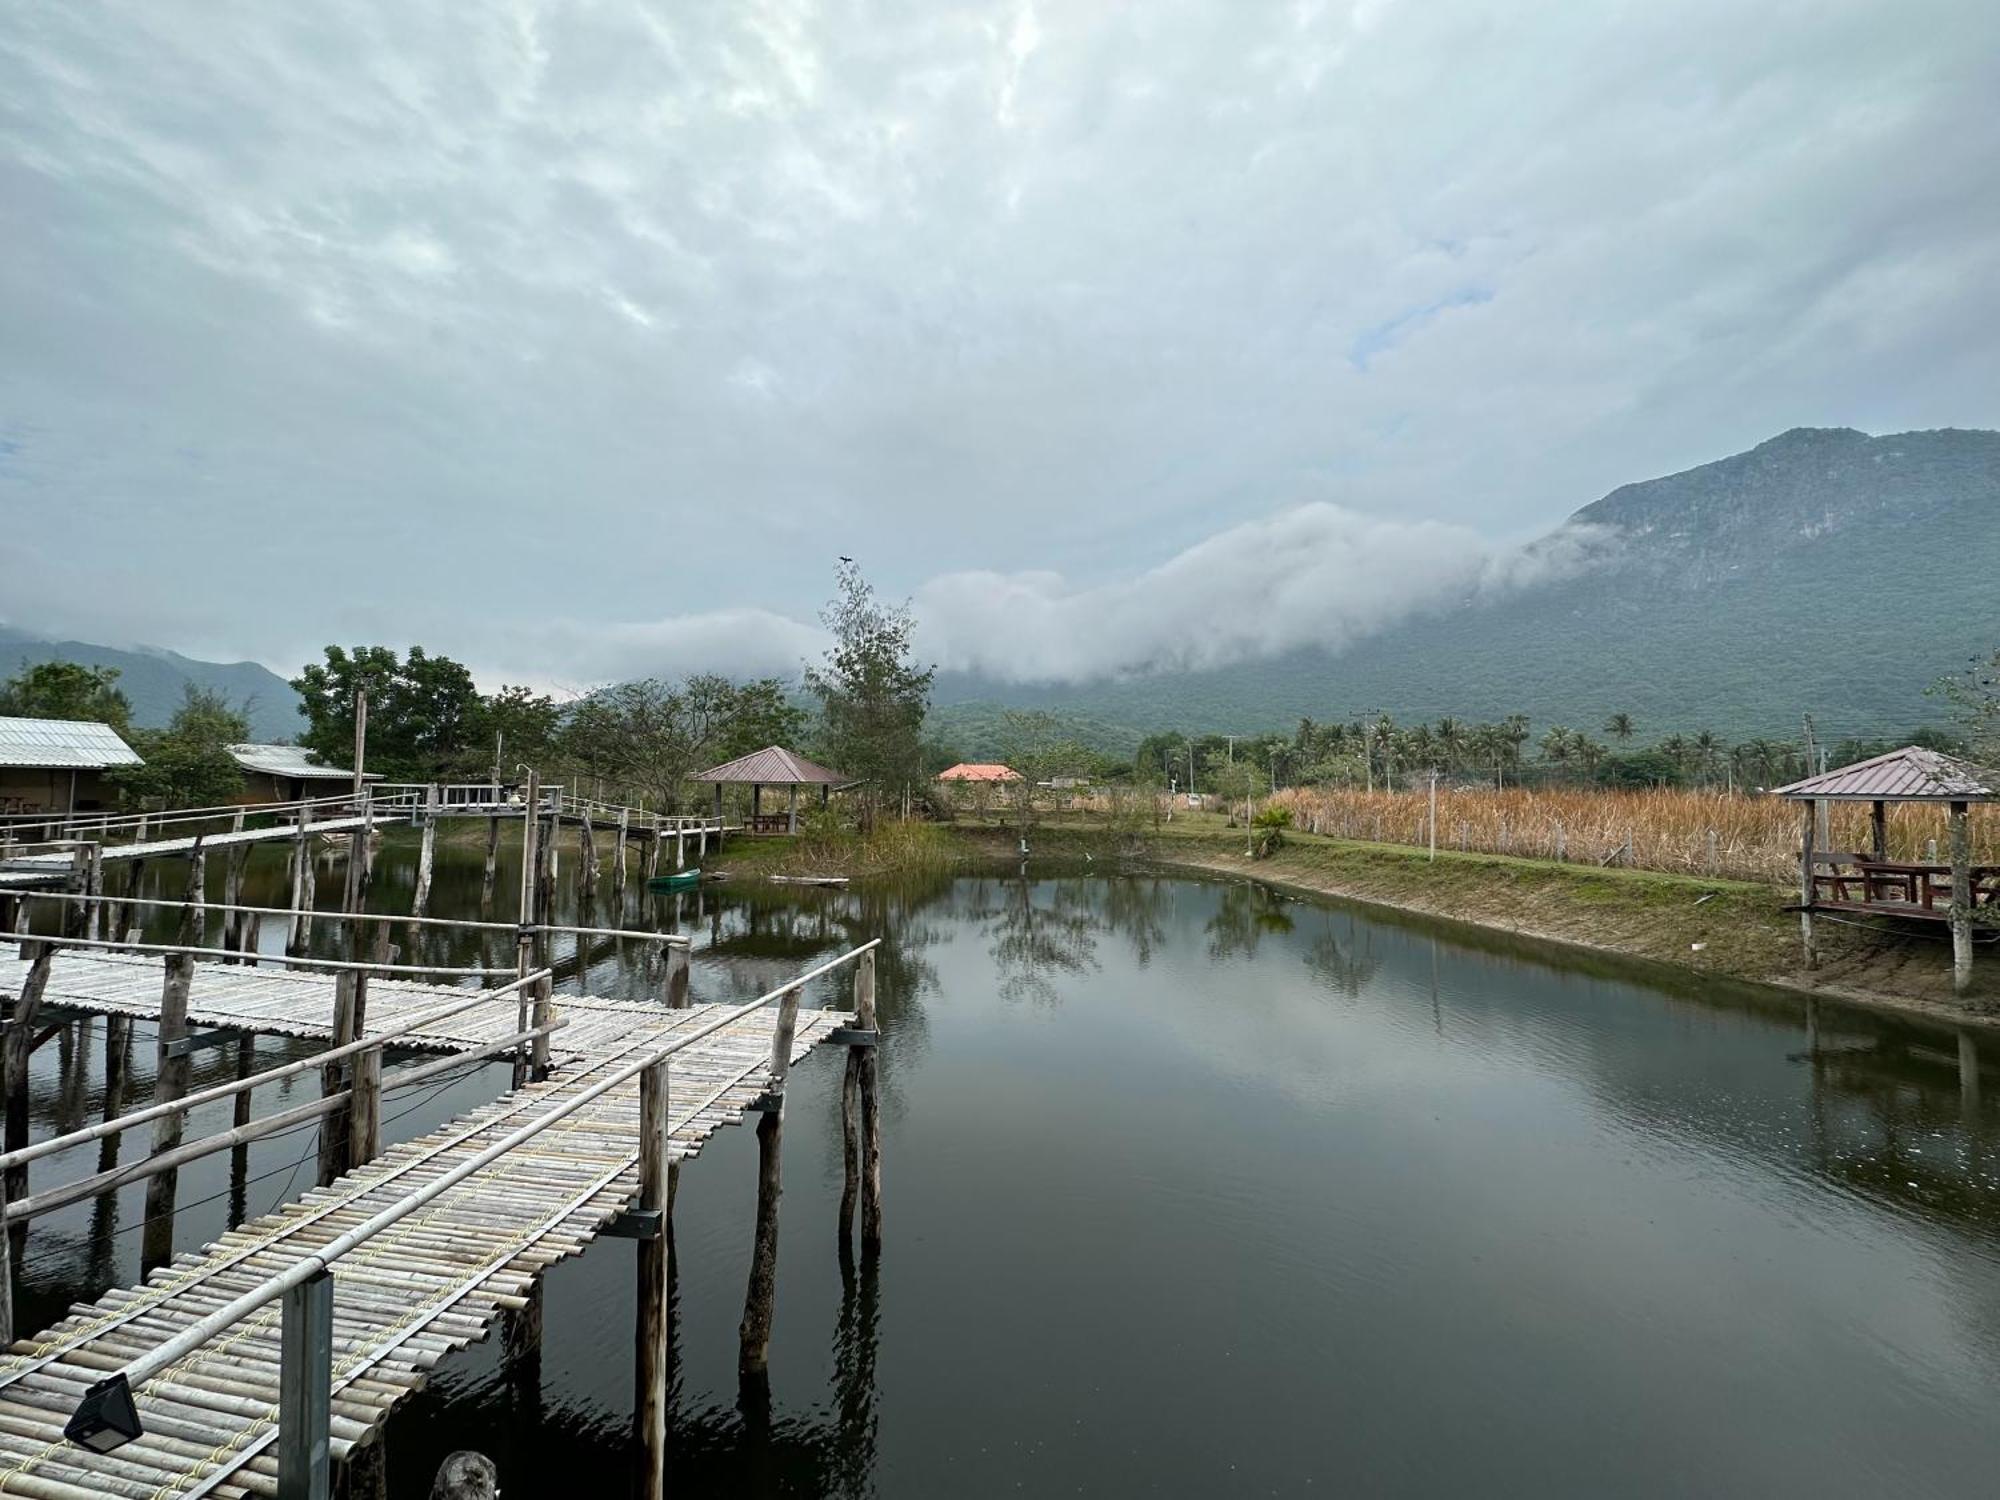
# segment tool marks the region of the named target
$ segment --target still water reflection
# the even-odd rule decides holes
[[[2000,1458],[2000,1221],[1993,1116],[1962,1083],[1953,1035],[1826,1009],[1810,1054],[1799,1000],[1616,970],[1509,943],[1478,943],[1238,884],[1056,872],[826,890],[627,897],[623,918],[694,932],[696,999],[742,997],[858,940],[881,935],[888,1242],[879,1266],[836,1256],[839,1062],[818,1056],[792,1075],[777,1321],[768,1394],[737,1390],[734,1343],[750,1249],[754,1140],[729,1130],[682,1176],[675,1227],[674,1484],[686,1494],[807,1495],[1165,1494],[1957,1495],[1986,1491]],[[541,1358],[508,1365],[496,1341],[454,1360],[391,1429],[392,1493],[417,1498],[444,1452],[474,1445],[501,1460],[510,1495],[624,1493],[631,1394],[632,1246],[608,1240],[551,1273]],[[134,1271],[136,1195],[36,1225],[23,1318],[34,1324]],[[282,1196],[303,1136],[258,1147],[233,1186],[226,1161],[183,1175],[184,1247]],[[102,1067],[38,1056],[38,1132],[99,1107]],[[660,977],[641,951],[602,943],[567,961],[595,993],[657,994]],[[393,1131],[411,1134],[495,1092],[502,1075],[483,1071],[414,1105]],[[479,914],[479,851],[446,849],[434,910]],[[478,958],[477,942],[421,934],[404,953],[431,962]],[[389,848],[377,898],[406,903],[407,851]],[[150,1036],[135,1043],[135,1088],[149,1088]]]

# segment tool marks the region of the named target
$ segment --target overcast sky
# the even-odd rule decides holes
[[[1517,546],[1615,485],[1731,454],[1793,425],[2000,426],[2000,7],[1989,0],[1698,0],[947,3],[190,3],[9,5],[0,29],[0,619],[26,628],[295,666],[325,640],[428,644],[498,679],[576,686],[636,672],[795,670],[843,552],[888,594],[916,598],[934,657],[1012,674],[1084,676],[1174,657],[1192,608],[1217,624],[1202,660],[1342,639],[1467,581],[1508,575]]]

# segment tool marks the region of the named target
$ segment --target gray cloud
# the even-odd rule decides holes
[[[1674,0],[1646,7],[1497,7],[1479,0],[1282,4],[565,4],[119,7],[80,0],[10,12],[0,46],[0,507],[37,556],[0,558],[0,616],[291,665],[326,639],[420,640],[504,676],[573,683],[697,663],[747,670],[808,655],[834,554],[855,554],[887,594],[915,593],[942,648],[971,660],[1000,600],[1022,609],[1016,674],[1176,658],[1182,632],[1158,601],[1177,579],[1215,601],[1239,543],[1295,542],[1300,608],[1229,634],[1239,652],[1351,632],[1433,597],[1438,570],[1471,578],[1614,484],[1703,462],[1797,424],[1993,426],[2000,415],[2000,200],[1982,190],[2000,150],[2000,11],[1974,0]]]

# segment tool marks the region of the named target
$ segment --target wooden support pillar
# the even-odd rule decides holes
[[[535,986],[532,1013],[533,1028],[544,1028],[552,1024],[554,1016],[552,975],[544,974]],[[550,1069],[550,1036],[545,1033],[535,1037],[532,1044],[532,1079],[537,1082],[546,1080]]]
[[[381,1101],[383,1049],[377,1045],[355,1056],[352,1068],[352,1095],[348,1135],[348,1169],[353,1170],[372,1162],[381,1152]]]
[[[188,868],[185,897],[186,905],[181,932],[181,941],[196,946],[205,946],[206,923],[205,880],[206,856],[201,837],[197,836],[188,856]]]
[[[224,887],[223,900],[226,908],[241,904],[242,878],[249,850],[245,843],[230,846],[225,857]],[[252,919],[248,913],[227,911],[224,918],[222,946],[235,953],[242,953],[246,946],[246,932]],[[242,831],[245,813],[239,808],[232,820],[232,831]]]
[[[481,913],[490,911],[495,889],[501,828],[501,820],[497,816],[489,818],[481,887]]]
[[[690,947],[680,942],[668,946],[667,953],[666,1003],[669,1008],[686,1008],[690,1002]]]
[[[1874,859],[1886,861],[1888,845],[1887,834],[1886,802],[1882,799],[1875,799],[1871,804],[1870,816],[1871,836],[1871,848]]]
[[[29,1145],[30,1124],[29,1103],[30,1067],[39,1006],[46,987],[55,951],[52,943],[33,944],[29,969],[16,1000],[4,1037],[5,1111],[5,1148],[12,1153]],[[27,1185],[26,1168],[18,1167],[7,1170],[5,1187],[7,1199],[22,1197]]]
[[[882,1238],[882,1159],[879,1096],[879,1047],[850,1047],[848,1066],[854,1080],[854,1098],[859,1107],[857,1150],[849,1155],[850,1173],[858,1168],[862,1215],[861,1241],[864,1255],[879,1251]],[[876,992],[876,952],[871,949],[856,960],[854,995],[857,1029],[878,1031]]]
[[[411,913],[412,917],[421,917],[427,913],[433,880],[438,816],[437,810],[438,788],[434,783],[427,788],[425,804],[422,815],[422,830]]]
[[[662,1058],[642,1074],[639,1150],[641,1177],[637,1208],[663,1217],[661,1234],[638,1243],[638,1315],[635,1372],[635,1433],[642,1468],[637,1491],[642,1500],[665,1500],[667,1419],[669,1374],[669,1238],[664,1221],[669,1210],[670,1164],[669,1062]]]
[[[1806,968],[1814,968],[1818,962],[1813,928],[1815,833],[1817,799],[1806,799],[1802,804],[1802,815],[1800,885],[1800,926]]]
[[[306,905],[310,868],[308,848],[308,831],[310,820],[310,806],[301,805],[298,810],[296,831],[291,854],[289,908],[296,913],[301,913]],[[304,947],[305,919],[301,914],[292,917],[286,943],[286,952],[295,955],[302,952]]]
[[[544,1277],[536,1276],[521,1308],[504,1310],[501,1321],[502,1357],[510,1389],[520,1408],[517,1414],[523,1422],[533,1423],[539,1416],[546,1301]]]
[[[784,1087],[795,1033],[800,991],[796,986],[781,995],[773,1035],[770,1069],[776,1106],[761,1115],[757,1129],[759,1157],[757,1206],[752,1258],[744,1313],[739,1329],[739,1379],[760,1381],[765,1377],[773,1318],[778,1241]]]
[[[134,859],[126,863],[126,876],[123,884],[126,900],[124,907],[108,929],[108,935],[114,938],[127,929],[143,925],[143,909],[137,903],[142,893],[146,860]]]
[[[644,871],[645,879],[649,882],[657,877],[662,853],[663,835],[659,819],[655,815],[647,845],[647,851]]]
[[[104,903],[97,899],[103,895],[103,849],[101,844],[93,844],[89,852],[85,872],[84,894],[91,899],[85,902],[85,917],[84,936],[96,941],[103,933]]]
[[[317,1182],[322,1188],[331,1184],[347,1169],[349,1154],[349,1130],[352,1106],[351,1102],[329,1111],[322,1119],[319,1138]],[[354,983],[356,976],[352,970],[336,973],[331,1045],[338,1048],[356,1040]],[[331,1062],[321,1067],[322,1098],[329,1098],[347,1091],[348,1062]]]
[[[788,833],[795,835],[798,830],[798,786],[794,784],[789,788],[788,818]]]
[[[593,823],[586,803],[580,817],[576,885],[579,894],[587,904],[594,901],[597,867]]]
[[[1953,956],[1953,986],[1955,995],[1963,997],[1970,991],[1973,972],[1972,918],[1974,893],[1972,884],[1970,831],[1967,802],[1955,801],[1949,804],[1949,842],[1951,861],[1952,891],[1950,922]]]
[[[230,1202],[228,1220],[231,1229],[239,1226],[247,1216],[249,1143],[246,1141],[231,1148],[230,1167]],[[256,1070],[256,1036],[247,1030],[238,1034],[235,1075],[238,1082],[249,1079]],[[232,1127],[239,1130],[251,1123],[253,1096],[250,1090],[246,1089],[233,1096]],[[107,1163],[98,1170],[106,1170]]]
[[[330,1439],[332,1384],[334,1284],[332,1273],[323,1270],[313,1278],[285,1292],[282,1304],[280,1358],[278,1500],[331,1500]]]
[[[186,1036],[188,1000],[194,965],[191,957],[179,953],[167,955],[158,1028],[158,1043],[154,1104],[170,1103],[186,1094],[191,1065],[186,1054],[176,1056],[173,1044]],[[141,1257],[142,1276],[172,1260],[177,1168],[167,1168],[148,1179]],[[156,1156],[180,1146],[185,1116],[175,1111],[154,1121],[152,1152]]]
[[[618,819],[612,877],[614,897],[622,902],[627,883],[627,873],[629,826],[629,809],[621,808]]]

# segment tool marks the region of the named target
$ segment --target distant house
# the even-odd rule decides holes
[[[353,785],[353,769],[327,765],[312,759],[310,750],[295,744],[245,744],[228,745],[228,754],[245,773],[245,785],[237,800],[252,804],[295,801],[336,796]],[[380,775],[365,772],[364,781],[380,781]]]
[[[118,767],[142,765],[143,761],[110,726],[100,722],[0,717],[0,813],[65,813],[102,810],[117,800],[116,790],[105,781],[105,772]]]
[[[1007,765],[995,763],[960,763],[940,773],[935,779],[941,783],[965,785],[1018,782],[1023,778]]]

